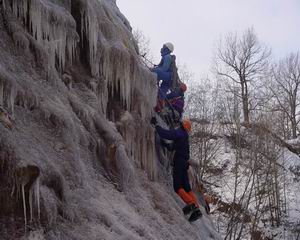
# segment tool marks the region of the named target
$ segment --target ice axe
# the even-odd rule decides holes
[[[145,62],[145,63],[147,66],[146,62],[147,63],[155,67],[156,66],[158,65],[156,65],[146,57],[147,53],[145,53],[140,55]],[[148,68],[150,69],[149,66]]]

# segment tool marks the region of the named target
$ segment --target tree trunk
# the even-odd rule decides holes
[[[248,94],[248,90],[247,85],[245,81],[246,80],[242,81],[241,82],[242,97],[243,111],[244,121],[245,123],[249,123],[249,111]]]
[[[297,138],[297,122],[296,118],[295,109],[293,113],[292,111],[291,129],[292,127],[292,137],[293,139]]]

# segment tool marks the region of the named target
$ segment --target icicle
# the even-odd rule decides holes
[[[9,97],[9,106],[11,113],[12,116],[14,116],[14,108],[15,96],[16,98],[15,93],[15,89],[12,85]]]
[[[54,10],[52,4],[47,4],[40,0],[32,0],[30,1],[26,0],[18,1],[14,0],[12,3],[12,9],[14,14],[18,17],[23,20],[26,27],[29,18],[29,30],[34,38],[36,39],[39,44],[48,45],[47,42],[60,41],[54,43],[55,47],[50,47],[54,52],[50,53],[52,59],[48,60],[51,65],[48,69],[49,70],[55,69],[55,56],[58,60],[59,71],[63,70],[65,66],[66,50],[68,48],[67,43],[71,45],[71,48],[77,44],[78,38],[76,31],[76,24],[74,20],[70,14],[61,7],[61,9],[57,11]],[[70,59],[71,63],[73,55],[71,50]],[[28,14],[29,16],[28,20],[27,18]],[[67,42],[67,37],[69,39]]]
[[[40,185],[39,176],[36,180],[35,187],[35,201],[37,205],[38,214],[38,218],[40,221]]]
[[[85,33],[87,40],[88,38],[89,44],[89,62],[91,70],[91,73],[93,77],[98,77],[99,75],[99,58],[98,60],[97,55],[98,45],[97,47],[98,41],[98,29],[99,29],[98,25],[97,16],[93,9],[87,1],[87,8],[86,10],[81,12],[81,26],[82,26],[81,30],[82,40],[83,38],[83,33]]]
[[[16,199],[19,199],[21,195],[21,187],[19,183],[17,181],[16,186]]]
[[[41,7],[39,1],[37,0],[32,0],[30,6],[29,12],[30,20],[30,24],[32,29],[33,37],[40,43],[42,40],[42,28],[44,28],[47,33],[46,34],[48,37],[49,35],[49,34],[47,30],[47,26],[45,26],[44,21],[42,21],[41,11]],[[47,22],[48,18],[47,13],[45,16],[43,16],[46,20]]]
[[[84,15],[85,13],[83,10],[81,13],[81,40],[82,38],[81,45],[82,49],[84,47],[84,43],[83,39],[85,31],[85,24],[84,23],[85,19]]]
[[[15,183],[12,188],[11,197],[13,197],[15,190]]]
[[[72,39],[68,38],[66,46],[67,48],[68,60],[69,60],[71,65],[72,65],[73,59],[77,58],[76,57],[76,49],[77,41],[73,41]]]
[[[23,16],[25,23],[26,26],[27,24],[27,18],[28,6],[27,1],[23,1]]]
[[[31,188],[29,191],[29,200],[30,214],[30,220],[32,223],[33,219],[33,195],[32,197],[33,193],[33,189]]]
[[[18,1],[13,1],[12,5],[12,9],[15,14],[17,15],[18,13]]]
[[[30,221],[33,221],[33,209],[34,203],[37,207],[38,217],[39,220],[40,218],[40,197],[39,180],[39,176],[35,181],[34,185],[32,186],[31,187],[29,191],[29,197],[30,215]]]
[[[3,81],[0,81],[0,106],[3,106],[4,101],[3,103],[4,97],[4,85]]]
[[[26,231],[27,221],[26,208],[25,193],[25,185],[23,182],[21,185],[22,197],[23,203],[24,217],[25,225],[25,229]]]

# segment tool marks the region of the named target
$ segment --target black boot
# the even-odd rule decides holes
[[[190,217],[189,216],[189,221],[192,222],[193,222],[202,217],[202,214],[199,208],[196,208],[192,213]]]
[[[188,215],[189,214],[197,208],[195,204],[193,202],[192,204],[186,205],[182,210],[184,214],[184,215]]]

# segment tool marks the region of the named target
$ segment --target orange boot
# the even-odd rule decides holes
[[[198,200],[194,199],[194,195],[192,196],[188,193],[183,189],[182,188],[178,190],[177,193],[183,200],[186,204],[186,205],[182,210],[184,215],[187,216],[194,213],[196,210],[198,215],[200,210],[199,210],[197,201]],[[192,219],[191,217],[192,215],[190,217],[192,221],[194,221],[194,216]],[[197,213],[193,214],[195,215]],[[201,215],[201,212],[200,213]]]
[[[197,198],[193,192],[191,191],[187,193],[189,194],[188,195],[193,199],[193,203],[199,208],[200,207],[200,203],[199,205]]]
[[[186,204],[189,205],[193,203],[194,203],[194,199],[182,188],[180,188],[177,192],[177,193]]]

